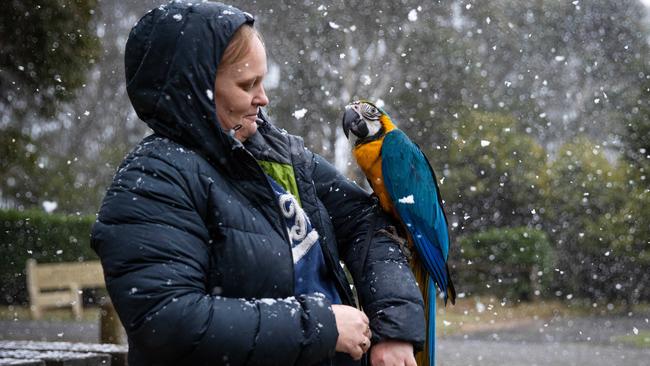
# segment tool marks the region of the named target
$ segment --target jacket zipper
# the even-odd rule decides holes
[[[326,262],[329,262],[332,267],[331,270],[333,273],[334,277],[340,288],[338,292],[344,292],[339,294],[342,301],[344,296],[348,304],[353,305],[360,309],[360,304],[355,302],[354,297],[350,296],[352,291],[349,287],[351,284],[346,278],[343,267],[341,269],[341,264],[335,261],[327,245],[328,244],[321,240],[320,246],[324,256],[326,258]],[[322,216],[317,207],[316,213],[321,224],[320,226],[324,228],[325,226]],[[311,179],[311,185],[315,196],[318,201],[317,192],[314,181]],[[334,238],[335,242],[336,238]]]
[[[282,235],[289,248],[291,270],[292,274],[291,279],[291,288],[293,289],[292,294],[295,294],[295,272],[294,259],[292,249],[292,243],[286,228],[286,224],[284,221],[284,217],[278,204],[275,193],[271,185],[266,176],[266,174],[252,154],[247,150],[245,148],[241,147],[246,153],[255,163],[258,175],[262,177],[265,182],[268,191],[274,199],[274,204],[276,213],[279,217],[281,225],[279,225],[285,229],[280,231],[282,231]]]

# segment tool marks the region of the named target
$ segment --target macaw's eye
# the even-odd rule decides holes
[[[377,114],[378,112],[378,110],[376,108],[372,107],[371,106],[370,112],[373,114]]]

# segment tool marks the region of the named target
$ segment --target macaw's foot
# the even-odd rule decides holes
[[[383,228],[378,230],[378,233],[382,234],[391,239],[397,243],[404,254],[409,260],[412,258],[412,254],[410,250],[407,245],[407,240],[399,236],[395,227],[391,225],[385,229]]]

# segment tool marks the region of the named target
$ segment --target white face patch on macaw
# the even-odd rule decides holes
[[[369,132],[369,136],[376,135],[374,134],[378,133],[382,126],[381,127],[381,122],[378,120],[369,120],[364,118],[368,127]]]
[[[368,136],[372,136],[378,133],[382,127],[379,117],[380,117],[382,112],[372,104],[367,102],[357,102],[349,104],[348,107],[354,110],[363,119],[367,126],[369,131]]]

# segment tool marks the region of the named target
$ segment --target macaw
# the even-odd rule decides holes
[[[426,309],[425,314],[428,319],[427,346],[420,356],[418,364],[435,365],[435,316],[436,284],[443,294],[445,306],[448,299],[455,305],[456,292],[449,273],[447,263],[450,241],[447,221],[435,174],[426,157],[415,143],[409,139],[406,134],[397,128],[389,116],[380,108],[368,101],[362,100],[347,104],[342,123],[345,135],[349,139],[353,135],[353,154],[358,164],[366,176],[383,210],[390,214],[400,222],[410,248],[415,248],[416,253],[411,262],[411,266],[422,291]]]

